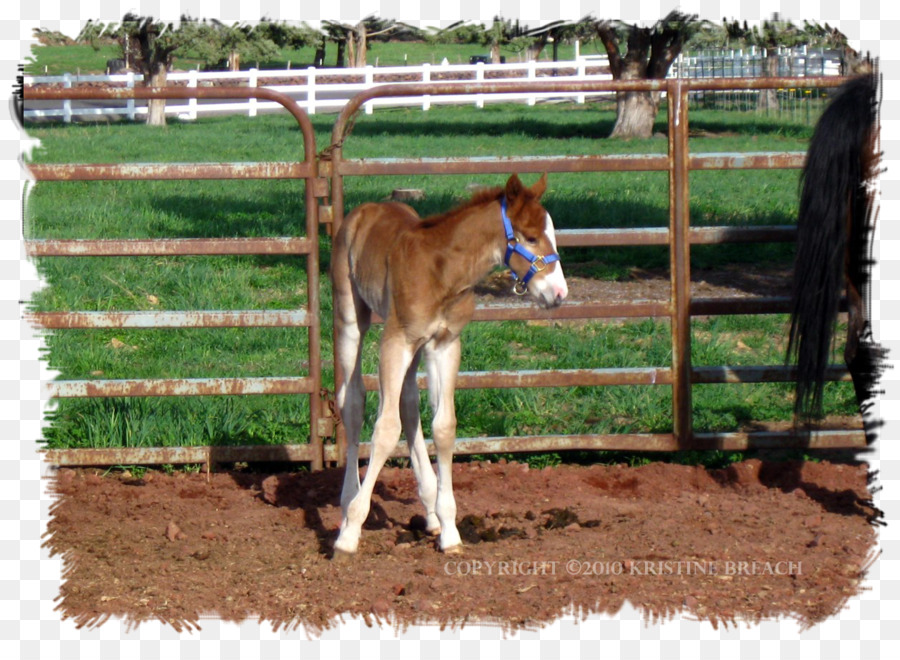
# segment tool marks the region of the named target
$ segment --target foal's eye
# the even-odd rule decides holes
[[[538,239],[534,237],[531,237],[525,236],[525,241],[530,245],[536,245],[538,241]]]

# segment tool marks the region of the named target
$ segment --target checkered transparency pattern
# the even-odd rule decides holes
[[[348,619],[310,641],[305,631],[277,631],[255,622],[227,623],[203,618],[199,632],[179,634],[155,621],[132,627],[113,619],[96,628],[78,630],[54,610],[61,583],[61,562],[40,546],[53,499],[47,491],[48,470],[35,451],[47,402],[41,386],[53,377],[39,359],[41,340],[21,319],[23,304],[41,284],[32,266],[24,257],[21,238],[23,172],[18,157],[29,141],[11,118],[10,103],[17,65],[28,56],[32,29],[38,27],[76,35],[86,20],[118,21],[127,10],[175,21],[183,14],[235,22],[267,18],[313,22],[325,19],[354,21],[371,14],[422,24],[446,25],[462,19],[489,22],[496,14],[532,25],[585,16],[652,22],[675,7],[717,23],[723,17],[752,21],[768,18],[776,11],[784,18],[819,20],[841,29],[856,49],[878,56],[884,77],[882,128],[885,172],[881,181],[881,212],[877,228],[872,309],[875,335],[891,350],[890,367],[900,349],[900,131],[900,54],[896,35],[900,34],[900,6],[892,0],[820,0],[816,4],[795,0],[621,0],[616,4],[585,0],[315,0],[299,3],[286,0],[140,0],[134,3],[111,0],[11,0],[0,11],[0,63],[6,83],[0,115],[2,177],[0,181],[0,362],[0,428],[3,440],[0,473],[0,658],[165,658],[206,656],[226,658],[322,657],[361,657],[383,652],[411,657],[461,658],[473,655],[566,658],[576,654],[678,657],[761,657],[794,656],[857,658],[898,655],[896,626],[891,623],[900,597],[896,523],[881,531],[883,556],[872,565],[865,591],[830,621],[803,631],[792,621],[773,621],[720,629],[682,617],[659,623],[646,623],[630,604],[614,616],[565,617],[541,629],[508,634],[497,627],[469,625],[462,629],[368,627],[360,620]],[[886,422],[877,452],[869,458],[879,472],[877,501],[889,522],[898,520],[898,459],[895,440],[900,436],[900,369],[888,369],[883,380],[885,391],[875,412]]]

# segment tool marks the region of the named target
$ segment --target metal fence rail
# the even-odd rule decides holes
[[[337,227],[344,218],[344,178],[348,176],[531,172],[664,171],[669,173],[670,213],[668,228],[561,230],[559,246],[670,245],[671,297],[665,301],[569,304],[549,312],[530,306],[478,306],[473,320],[611,318],[658,317],[671,320],[672,363],[669,367],[460,373],[459,388],[629,385],[660,385],[673,388],[672,433],[652,434],[541,436],[459,439],[457,453],[480,453],[582,449],[618,449],[625,450],[734,449],[802,446],[792,432],[730,433],[694,433],[691,412],[692,385],[709,383],[784,382],[794,379],[794,369],[782,366],[732,367],[693,367],[691,363],[691,317],[696,315],[784,313],[788,300],[781,298],[692,299],[690,291],[690,247],[697,244],[794,240],[792,227],[717,228],[689,226],[689,172],[720,169],[799,168],[805,159],[803,153],[690,154],[688,148],[688,93],[699,90],[776,88],[788,84],[801,88],[836,87],[840,78],[794,78],[643,81],[434,83],[413,85],[385,85],[367,90],[350,100],[335,122],[331,145],[318,159],[307,115],[287,97],[267,89],[232,88],[26,91],[25,98],[164,98],[252,96],[277,100],[297,118],[304,135],[304,157],[296,163],[157,165],[37,165],[30,168],[38,180],[130,178],[293,178],[306,180],[306,238],[214,239],[26,241],[30,256],[190,254],[307,254],[310,301],[306,310],[261,312],[196,311],[192,312],[45,313],[32,315],[33,322],[48,328],[123,327],[235,327],[249,325],[286,325],[307,327],[310,334],[309,376],[293,378],[226,379],[190,379],[151,381],[78,381],[49,383],[53,396],[135,396],[298,393],[310,396],[311,436],[309,445],[280,447],[132,448],[101,450],[51,450],[46,455],[51,464],[137,464],[243,460],[300,460],[320,468],[326,461],[343,462],[342,429],[317,398],[321,387],[318,288],[318,197],[331,197],[331,204],[321,207],[321,219]],[[374,99],[426,95],[641,91],[654,90],[667,94],[669,126],[667,155],[504,158],[344,159],[342,151],[353,116]],[[822,431],[812,435],[808,448],[865,447],[863,431]],[[835,366],[829,374],[832,380],[846,380],[846,370]],[[322,443],[322,436],[335,437],[336,443]],[[335,364],[335,377],[339,384],[342,374]],[[371,375],[366,387],[376,389]]]

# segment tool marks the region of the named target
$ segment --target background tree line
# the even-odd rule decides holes
[[[490,25],[460,22],[441,29],[433,28],[421,29],[399,21],[370,16],[356,23],[324,21],[320,29],[264,18],[255,25],[183,17],[178,24],[127,13],[119,24],[89,21],[75,40],[96,47],[114,42],[121,47],[123,66],[144,74],[145,85],[163,87],[176,58],[187,53],[203,62],[204,68],[240,69],[242,62],[263,62],[274,58],[282,48],[315,47],[314,66],[332,66],[324,61],[327,43],[336,44],[335,67],[365,67],[367,51],[373,41],[421,41],[438,45],[443,43],[476,44],[489,50],[492,62],[499,62],[503,53],[526,53],[534,60],[550,45],[556,60],[558,46],[563,43],[599,43],[608,56],[611,75],[618,80],[663,79],[681,52],[686,49],[740,48],[755,47],[766,57],[766,75],[777,75],[778,48],[804,45],[842,50],[852,71],[860,59],[849,47],[845,36],[829,26],[805,21],[799,26],[776,15],[756,27],[725,19],[716,24],[676,10],[651,25],[639,25],[617,20],[597,19],[589,15],[577,21],[558,21],[536,28],[526,28],[517,21],[495,17]],[[617,94],[617,119],[611,137],[650,137],[661,97],[651,92],[625,92]],[[148,124],[164,124],[164,101],[151,102]],[[43,43],[58,43],[64,39],[59,33],[36,30],[36,37]],[[774,102],[769,95],[761,94],[761,104]]]

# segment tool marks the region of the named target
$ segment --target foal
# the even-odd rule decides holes
[[[546,188],[546,174],[529,189],[513,174],[504,187],[478,193],[471,201],[444,214],[422,220],[410,206],[397,203],[369,203],[356,208],[343,222],[334,241],[332,270],[335,316],[336,353],[343,380],[336,397],[347,438],[346,469],[341,498],[343,518],[334,556],[355,554],[378,474],[396,446],[402,429],[409,446],[411,464],[418,481],[418,492],[426,511],[426,531],[439,536],[443,552],[461,552],[461,540],[455,522],[456,506],[452,490],[451,471],[456,429],[454,390],[460,362],[460,333],[474,312],[474,286],[501,262],[512,268],[517,294],[530,293],[543,308],[557,307],[569,293],[558,257],[552,220],[539,201]],[[384,319],[379,362],[379,410],[374,429],[368,470],[360,486],[357,454],[366,398],[360,369],[363,338],[370,325],[373,310]],[[437,478],[430,462],[421,427],[416,371],[423,353],[426,362],[437,462]]]

